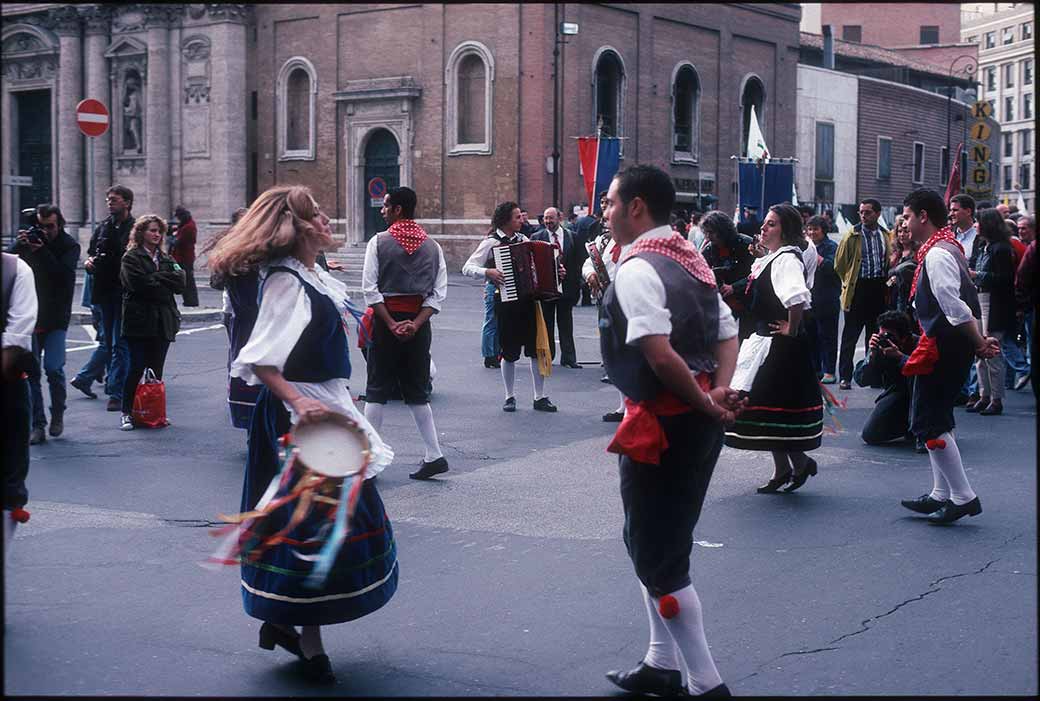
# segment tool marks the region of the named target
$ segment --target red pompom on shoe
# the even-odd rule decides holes
[[[287,447],[291,442],[291,433],[285,433],[280,437],[279,442],[282,447]]]
[[[945,440],[941,439],[929,439],[925,444],[927,449],[932,450],[941,450],[945,449],[946,445]]]
[[[11,518],[18,523],[26,523],[30,518],[30,512],[21,507],[11,510]]]
[[[671,619],[678,615],[680,610],[679,604],[676,598],[671,595],[665,595],[659,599],[659,612],[662,617],[666,619]]]

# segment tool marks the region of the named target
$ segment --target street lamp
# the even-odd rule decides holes
[[[953,85],[952,84],[953,78],[956,72],[963,73],[966,79],[970,79],[970,77],[976,73],[978,66],[977,56],[970,54],[963,54],[953,59],[948,72],[947,81],[947,124],[945,177],[948,178],[952,168],[951,157],[951,146],[950,139],[952,104]],[[968,63],[958,70],[955,70],[958,63],[964,59],[968,59]]]
[[[554,26],[553,75],[554,80],[553,109],[553,143],[552,162],[553,184],[553,207],[560,207],[560,150],[559,135],[561,118],[559,114],[559,93],[560,89],[559,76],[559,59],[561,43],[565,43],[560,36],[572,36],[578,34],[579,24],[571,22],[561,22],[559,18],[559,3],[554,3]]]

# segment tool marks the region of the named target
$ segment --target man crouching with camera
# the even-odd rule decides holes
[[[66,405],[66,381],[64,369],[66,354],[66,335],[70,320],[75,281],[75,271],[79,260],[81,247],[65,230],[65,221],[60,209],[54,204],[42,204],[22,212],[23,226],[9,252],[18,255],[33,271],[38,307],[37,320],[32,337],[32,350],[34,361],[28,374],[31,393],[32,425],[30,444],[35,445],[45,441],[47,424],[41,382],[41,368],[45,372],[50,391],[51,407],[50,436],[57,437],[64,431],[63,416]]]
[[[880,315],[877,320],[879,330],[868,339],[869,355],[857,368],[853,378],[860,387],[883,387],[883,391],[875,401],[875,406],[868,418],[861,433],[862,440],[869,445],[878,445],[910,437],[909,424],[909,413],[912,390],[912,378],[905,377],[901,372],[903,365],[918,343],[918,337],[912,331],[911,320],[904,312],[889,311]],[[926,449],[922,441],[918,438],[915,443],[916,452],[925,453]]]

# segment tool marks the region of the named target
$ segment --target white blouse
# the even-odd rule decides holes
[[[263,290],[256,323],[248,341],[232,363],[230,375],[253,385],[263,384],[254,371],[254,366],[272,366],[282,373],[288,358],[311,319],[311,307],[310,300],[302,284],[295,276],[286,274],[276,275],[264,284],[271,267],[280,266],[291,268],[316,289],[333,301],[342,316],[346,311],[347,293],[345,285],[317,266],[309,270],[297,258],[289,257],[274,261],[260,269],[260,284]],[[335,378],[321,383],[288,381],[301,395],[320,401],[331,410],[346,415],[357,423],[369,438],[371,456],[368,477],[373,477],[392,462],[394,454],[355,405],[349,391],[349,384],[345,378]],[[283,402],[294,424],[298,418],[293,409],[287,402]]]

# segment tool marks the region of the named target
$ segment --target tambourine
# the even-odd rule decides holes
[[[295,461],[298,466],[328,477],[343,478],[358,474],[368,466],[370,459],[370,444],[367,436],[357,423],[342,414],[330,413],[321,419],[295,425],[288,435],[288,443],[296,452]]]

